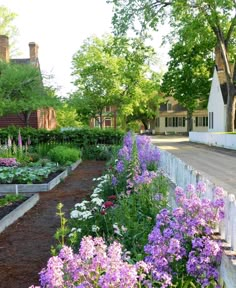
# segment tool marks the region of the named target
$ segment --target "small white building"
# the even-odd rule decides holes
[[[211,87],[208,103],[208,116],[209,122],[208,131],[211,132],[225,132],[226,130],[227,101],[227,90],[226,83],[220,83],[220,81],[224,76],[224,71],[222,70],[217,70],[215,66],[214,70]]]
[[[212,82],[211,87],[208,103],[208,116],[209,122],[208,120],[209,125],[208,130],[210,132],[227,132],[227,97],[228,95],[227,90],[226,77],[223,60],[219,47],[216,47],[215,52],[215,66],[213,74]],[[234,79],[234,83],[236,80],[236,68],[235,64],[231,64],[231,73]]]

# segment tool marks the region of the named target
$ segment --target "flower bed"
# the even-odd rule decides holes
[[[70,172],[76,168],[81,162],[81,160],[77,161],[71,165],[63,169],[63,172],[60,167],[55,166],[60,169],[57,169],[59,170],[49,173],[48,172],[49,181],[47,182],[45,177],[44,181],[42,178],[42,183],[30,184],[0,184],[0,193],[17,193],[15,194],[22,192],[26,193],[45,192],[49,191],[52,189],[64,179],[68,176]],[[34,172],[41,173],[35,169],[34,169]],[[31,169],[30,174],[34,175]]]
[[[59,211],[62,225],[55,235],[60,244],[54,250],[54,256],[49,259],[47,267],[40,272],[41,287],[166,287],[218,287],[218,272],[217,268],[221,260],[221,244],[211,239],[216,223],[222,219],[223,211],[222,190],[216,187],[215,198],[211,200],[204,198],[205,183],[198,183],[197,188],[190,184],[184,189],[177,187],[175,191],[178,207],[173,209],[167,205],[167,183],[161,172],[157,170],[160,154],[157,148],[151,145],[149,137],[145,136],[134,137],[130,132],[125,136],[123,146],[115,157],[108,163],[109,167],[107,174],[99,179],[94,179],[97,185],[92,194],[90,201],[86,200],[75,205],[67,225],[63,213]]]

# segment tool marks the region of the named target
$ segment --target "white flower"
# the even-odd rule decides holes
[[[76,228],[74,226],[71,230],[71,232],[77,231],[76,230]]]
[[[85,211],[80,215],[82,216],[84,220],[89,219],[93,217],[91,212],[89,211]]]
[[[102,188],[103,186],[103,182],[101,182],[96,186],[99,188]],[[100,189],[100,190],[101,190],[102,189]]]
[[[96,181],[97,179],[98,178],[93,178],[92,181]]]
[[[78,232],[80,233],[82,231],[81,228],[78,228],[77,231]]]
[[[92,231],[95,232],[99,231],[101,229],[96,225],[92,225]]]
[[[73,218],[78,218],[79,214],[80,213],[76,210],[74,210],[70,213],[70,217]]]
[[[121,228],[121,229],[123,232],[127,232],[128,228],[126,228],[126,227],[122,225]]]
[[[102,190],[98,187],[96,187],[93,192],[94,193],[100,193]]]
[[[117,223],[114,223],[113,225],[114,233],[120,236],[122,236],[120,232],[120,230]]]
[[[104,200],[100,198],[96,197],[98,198],[94,198],[90,201],[93,203],[99,206],[101,206],[103,204]]]
[[[87,209],[86,204],[90,203],[88,202],[90,201],[85,200],[80,203],[75,204],[75,208],[79,208],[81,210],[86,210]]]

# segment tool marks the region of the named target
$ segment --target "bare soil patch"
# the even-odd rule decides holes
[[[13,202],[1,207],[0,208],[0,220],[5,216],[7,215],[16,208],[29,198],[28,196],[26,199]]]
[[[93,178],[101,176],[105,168],[105,161],[84,161],[61,183],[49,192],[44,192],[40,193],[40,199],[36,206],[26,213],[26,214],[0,234],[0,288],[27,288],[31,285],[39,285],[39,279],[38,274],[42,268],[46,266],[47,261],[50,256],[50,247],[56,243],[53,237],[59,225],[59,219],[56,215],[56,206],[60,201],[64,205],[63,209],[68,217],[70,211],[76,203],[88,197],[92,192],[94,185]]]

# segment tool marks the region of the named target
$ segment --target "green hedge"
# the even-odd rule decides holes
[[[110,144],[121,144],[123,139],[124,133],[123,131],[111,129],[103,129],[105,130],[95,128],[91,129],[87,128],[64,130],[57,129],[49,131],[44,129],[24,128],[20,128],[22,139],[24,145],[30,138],[31,145],[46,143],[55,143],[60,144],[69,143],[74,144],[79,147],[83,147],[85,145]],[[18,137],[19,127],[10,126],[12,127],[4,128],[0,129],[0,141],[2,145],[7,144],[8,135],[10,135],[13,140],[17,145],[18,141]]]

